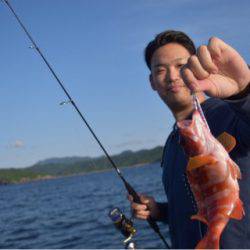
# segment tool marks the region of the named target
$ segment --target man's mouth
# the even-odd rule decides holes
[[[175,93],[179,91],[182,87],[185,87],[183,85],[179,84],[175,84],[173,85],[169,85],[167,88],[167,90]]]

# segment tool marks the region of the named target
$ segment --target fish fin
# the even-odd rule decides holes
[[[209,155],[197,155],[199,156],[190,157],[187,167],[187,170],[190,171],[203,166],[206,165],[214,164],[217,161],[213,156]]]
[[[231,160],[230,159],[229,164],[231,172],[232,175],[234,179],[241,179],[241,172],[239,167],[236,163]]]
[[[217,139],[224,147],[227,152],[233,151],[232,150],[236,145],[236,139],[231,135],[226,132],[224,132],[218,136]]]
[[[195,214],[197,215],[192,215],[191,218],[193,220],[198,220],[208,225],[208,222],[204,216],[199,214]]]
[[[234,208],[231,214],[230,213],[230,218],[236,219],[237,220],[241,220],[245,214],[245,211],[244,210],[242,201],[239,199],[238,199],[235,204]]]

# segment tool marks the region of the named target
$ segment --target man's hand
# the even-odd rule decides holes
[[[187,64],[182,71],[182,76],[184,81],[190,89],[196,92],[199,91],[204,91],[208,95],[213,97],[224,98],[230,97],[244,92],[249,87],[250,79],[250,71],[247,64],[238,52],[223,41],[218,38],[212,37],[207,46],[204,45],[199,47],[197,54],[190,57]]]
[[[150,216],[154,219],[157,220],[159,217],[160,219],[160,212],[158,206],[153,197],[143,195],[139,195],[142,204],[140,204],[133,202],[133,197],[130,195],[128,195],[128,200],[129,200],[131,204],[131,208],[135,217],[136,218],[145,220],[149,218]]]

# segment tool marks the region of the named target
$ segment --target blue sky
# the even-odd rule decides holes
[[[250,0],[208,0],[204,1],[192,0],[58,0],[12,0],[11,3],[29,30],[39,46],[60,77],[100,139],[110,153],[115,154],[127,149],[136,150],[164,144],[174,121],[170,113],[155,92],[152,91],[148,82],[148,71],[143,60],[143,51],[145,46],[157,33],[167,29],[175,29],[184,31],[192,37],[197,45],[205,44],[210,36],[219,36],[239,51],[248,62],[250,62],[249,44]],[[29,48],[30,43],[5,5],[0,1],[1,44],[0,49],[0,88],[1,92],[0,105],[1,120],[0,125],[0,168],[29,166],[40,160],[52,157],[75,156],[97,156],[103,154],[70,105],[59,106],[60,102],[66,99],[63,93],[36,52]]]

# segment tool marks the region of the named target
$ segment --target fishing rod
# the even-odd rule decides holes
[[[16,13],[8,0],[2,0],[7,6],[27,36],[31,42],[32,44],[32,48],[34,48],[38,53],[48,68],[67,97],[68,99],[69,100],[64,103],[71,103],[75,110],[78,114],[100,147],[113,167],[125,186],[125,187],[128,192],[133,198],[134,202],[142,204],[142,203],[139,196],[132,186],[128,183],[117,166],[116,165],[108,153],[87,121],[70,95],[57,75],[50,64],[47,60],[26,28]],[[166,248],[170,249],[170,247],[161,233],[156,221],[149,217],[147,221],[149,225],[160,238],[164,244]]]

